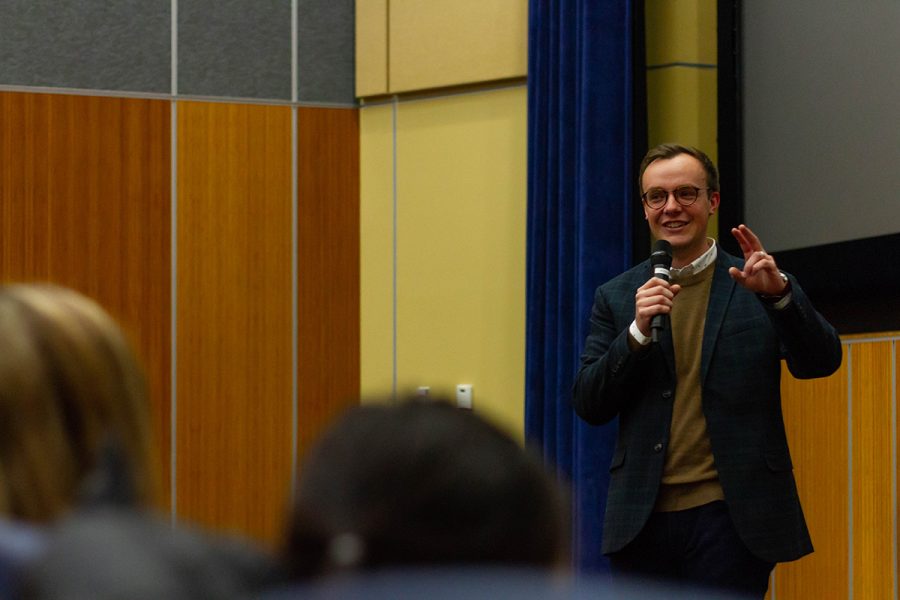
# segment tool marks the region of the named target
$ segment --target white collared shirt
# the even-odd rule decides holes
[[[682,278],[688,277],[703,270],[713,263],[714,263],[717,257],[717,246],[715,242],[712,238],[707,238],[710,246],[707,250],[691,263],[681,268],[670,268],[670,278],[673,282]]]

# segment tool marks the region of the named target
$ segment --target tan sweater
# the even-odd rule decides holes
[[[667,453],[662,480],[655,508],[659,512],[683,510],[724,498],[714,461],[702,406],[700,375],[701,353],[705,319],[714,268],[713,263],[702,271],[677,281],[681,289],[674,302],[670,320],[673,339],[677,380]]]

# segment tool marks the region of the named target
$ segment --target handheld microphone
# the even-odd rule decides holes
[[[670,269],[672,261],[672,246],[667,240],[658,240],[654,244],[650,259],[652,271],[652,277],[656,277],[668,282],[670,281]],[[660,332],[664,330],[668,323],[668,314],[657,314],[652,317],[651,322],[651,341],[654,343],[658,342]]]

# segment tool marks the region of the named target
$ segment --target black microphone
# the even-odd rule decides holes
[[[650,259],[652,270],[652,277],[656,277],[668,282],[670,281],[670,269],[672,261],[672,246],[667,240],[658,240],[654,244]],[[660,332],[666,328],[668,321],[668,314],[657,314],[652,317],[651,324],[651,339],[654,343],[658,342]]]

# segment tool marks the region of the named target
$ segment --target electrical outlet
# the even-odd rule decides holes
[[[473,392],[471,384],[458,384],[456,387],[456,400],[458,408],[473,409]]]

